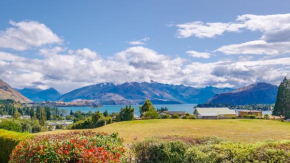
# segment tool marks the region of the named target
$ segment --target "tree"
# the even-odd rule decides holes
[[[103,114],[106,118],[109,114],[107,110],[106,109],[103,113]]]
[[[72,110],[71,108],[70,115],[73,116],[74,114]]]
[[[14,120],[15,119],[19,119],[21,116],[21,114],[16,110],[13,115]]]
[[[140,109],[140,112],[141,116],[145,117],[147,119],[154,119],[158,118],[158,113],[154,107],[150,100],[147,99],[144,103],[139,109]]]
[[[130,121],[134,119],[134,111],[135,109],[131,107],[131,104],[128,108],[127,104],[125,108],[121,108],[120,115],[121,122],[122,121]]]
[[[156,110],[153,105],[151,101],[150,101],[148,98],[140,108],[139,106],[140,114],[140,115],[144,115],[145,112],[149,111]]]
[[[273,112],[273,115],[280,116],[285,116],[285,119],[289,119],[290,117],[290,81],[285,77],[284,79],[279,86],[277,96],[277,98]]]

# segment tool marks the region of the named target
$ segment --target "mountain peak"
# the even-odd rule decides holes
[[[21,101],[19,102],[26,103],[31,102],[30,100],[21,94],[17,91],[15,90],[9,85],[2,80],[0,78],[0,99],[11,99],[17,101]]]
[[[227,93],[222,93],[215,96],[207,101],[206,103],[217,104],[229,104],[234,105],[255,104],[271,104],[275,103],[278,89],[278,87],[264,82],[258,82],[260,83],[255,83],[231,92]]]

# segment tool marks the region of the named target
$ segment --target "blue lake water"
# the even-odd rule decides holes
[[[90,111],[94,112],[97,111],[103,112],[107,109],[109,113],[118,112],[119,112],[121,108],[127,106],[125,105],[104,105],[100,108],[82,107],[57,107],[60,109],[64,109],[68,111],[69,114],[70,110],[74,111],[72,112],[78,111],[78,110],[83,112],[86,113]],[[155,105],[153,106],[157,109],[159,109],[162,107],[167,107],[169,111],[184,111],[191,114],[195,111],[194,106],[196,106],[196,104],[173,104],[169,105]],[[135,113],[136,115],[140,115],[139,110],[139,106],[141,105],[132,105],[133,108],[135,108]],[[272,111],[263,111],[263,115],[268,114],[272,114]]]

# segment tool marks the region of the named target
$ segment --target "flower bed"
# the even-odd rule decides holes
[[[117,134],[110,135],[103,133],[96,133],[88,131],[83,132],[72,132],[63,134],[51,135],[47,135],[37,136],[31,139],[22,142],[14,149],[10,158],[10,162],[14,163],[29,162],[120,162],[124,159],[125,151],[122,144],[123,140],[119,138]]]

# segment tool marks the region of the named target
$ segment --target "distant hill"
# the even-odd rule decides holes
[[[30,100],[17,91],[15,90],[9,85],[2,80],[0,78],[0,99],[10,99],[21,102],[22,103],[27,103],[32,101]]]
[[[129,83],[125,83],[118,85],[111,83],[104,83],[88,86],[74,90],[61,96],[58,100],[67,101],[72,101],[78,99],[94,100],[98,100],[102,104],[136,104],[144,102],[145,99],[149,99],[153,101],[154,104],[165,104],[198,103],[203,103],[212,97],[219,93],[234,91],[230,88],[217,88],[213,87],[197,88],[190,87],[182,85],[172,85],[153,82],[147,83],[149,82],[136,83],[138,82],[131,82]]]
[[[219,94],[208,100],[206,103],[211,104],[228,104],[234,105],[255,104],[271,104],[275,103],[277,95],[278,88],[277,86],[266,83],[257,83],[250,85],[231,92]]]
[[[54,88],[50,88],[45,90],[34,88],[24,88],[19,90],[19,92],[23,94],[25,96],[31,100],[35,102],[39,102],[47,100],[48,101],[55,101],[59,98],[61,94],[56,90]]]

